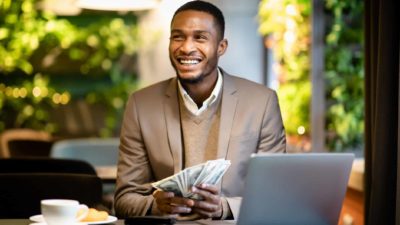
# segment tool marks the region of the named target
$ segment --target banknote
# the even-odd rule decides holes
[[[214,160],[210,160],[204,163],[189,167],[169,177],[163,179],[159,181],[152,183],[152,187],[168,192],[173,192],[176,196],[180,196],[198,200],[202,198],[195,193],[191,192],[191,188],[196,185],[202,184],[202,183],[215,185],[220,181],[227,170],[231,164],[229,160],[221,159]]]

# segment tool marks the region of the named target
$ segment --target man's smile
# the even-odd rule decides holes
[[[183,57],[179,57],[178,56],[177,61],[182,65],[188,66],[195,65],[199,64],[202,60],[201,58],[191,58]]]

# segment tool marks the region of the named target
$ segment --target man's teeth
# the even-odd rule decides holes
[[[199,63],[199,60],[180,60],[180,63],[183,64],[195,64]]]

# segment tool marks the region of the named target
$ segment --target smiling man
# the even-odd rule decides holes
[[[223,14],[216,6],[204,1],[191,1],[180,7],[175,13],[171,22],[169,57],[177,76],[138,91],[132,94],[127,104],[122,125],[115,206],[116,214],[120,217],[155,215],[172,215],[181,218],[190,218],[235,219],[238,214],[248,161],[250,154],[260,152],[285,152],[286,140],[276,93],[262,85],[230,75],[218,66],[218,60],[225,52],[229,43],[224,37],[225,24]],[[230,160],[231,166],[218,185],[202,184],[192,187],[192,191],[201,196],[203,200],[194,200],[152,188],[151,183],[172,175],[184,169],[207,161],[221,158]]]

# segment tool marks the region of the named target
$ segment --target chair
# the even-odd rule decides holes
[[[78,160],[62,159],[40,158],[6,158],[4,159],[0,159],[0,174],[9,173],[59,173],[80,174],[95,175],[96,177],[96,172],[93,166],[88,163],[84,161]]]
[[[119,139],[117,138],[82,138],[78,139],[74,139],[66,140],[59,141],[54,143],[50,152],[50,157],[58,159],[76,159],[83,160],[98,168],[106,166],[116,167],[118,159]],[[103,203],[107,208],[112,208],[113,204],[114,195],[115,187],[115,179],[103,179]]]
[[[0,174],[0,179],[2,183],[0,186],[0,218],[28,218],[33,215],[40,214],[40,201],[43,199],[74,199],[91,207],[96,207],[102,203],[102,183],[99,177],[92,175],[79,174],[45,173],[15,173],[13,174]]]
[[[48,156],[53,142],[52,136],[48,133],[43,131],[38,131],[30,129],[10,129],[3,132],[0,137],[0,145],[1,149],[0,153],[0,157],[4,158],[15,157],[39,157]]]
[[[88,175],[97,176],[96,171],[92,165],[85,161],[80,160],[64,159],[42,158],[7,158],[3,159],[0,159],[0,174],[24,174],[46,173],[57,174]],[[102,205],[98,205],[101,209],[110,211],[112,202],[102,196]],[[102,180],[99,178],[100,182]]]
[[[118,138],[110,138],[106,139],[98,138],[84,138],[80,139],[76,139],[64,140],[55,142],[51,149],[50,153],[50,157],[55,158],[74,159],[78,159],[86,161],[95,166],[113,166],[117,165],[118,156],[119,140]]]

